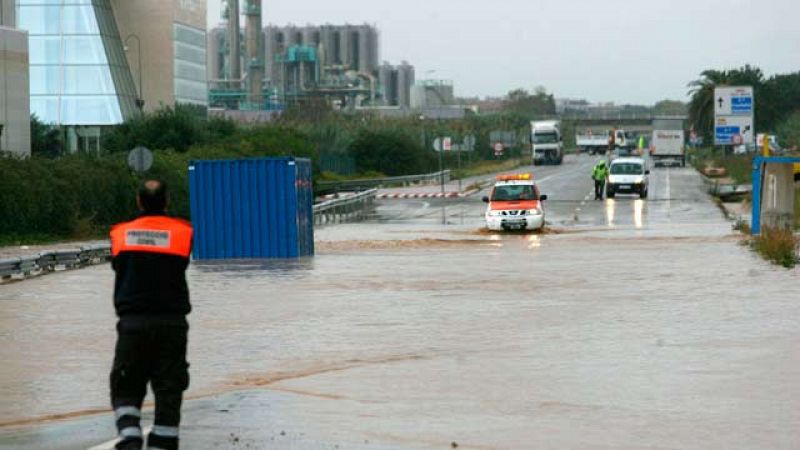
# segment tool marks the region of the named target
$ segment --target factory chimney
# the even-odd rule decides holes
[[[253,103],[263,103],[262,85],[265,73],[264,58],[264,52],[262,42],[262,29],[261,0],[246,0],[247,4],[245,11],[246,19],[246,53],[249,101]]]
[[[228,36],[227,42],[229,43],[229,69],[228,78],[233,81],[240,81],[242,77],[241,69],[240,22],[240,15],[239,0],[228,0],[227,4],[228,28],[227,32]]]

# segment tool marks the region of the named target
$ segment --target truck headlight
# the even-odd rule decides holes
[[[491,210],[487,212],[487,216],[494,217],[501,216],[503,212],[499,211]]]
[[[533,215],[535,216],[542,215],[543,212],[541,208],[534,208],[536,209],[528,210],[527,213],[529,215]]]

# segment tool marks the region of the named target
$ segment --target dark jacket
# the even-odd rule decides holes
[[[114,296],[115,308],[118,316],[141,315],[154,315],[159,316],[188,314],[191,310],[185,272],[190,261],[192,233],[191,225],[183,220],[169,217],[163,213],[143,214],[135,220],[116,225],[111,229],[112,253],[112,267],[116,273]]]

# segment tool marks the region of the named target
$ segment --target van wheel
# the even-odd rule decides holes
[[[649,191],[645,190],[640,193],[640,198],[642,199],[646,199],[648,196],[648,192]]]

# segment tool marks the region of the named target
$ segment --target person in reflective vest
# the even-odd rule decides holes
[[[592,179],[595,185],[595,200],[601,200],[603,196],[603,192],[605,185],[606,180],[608,176],[608,170],[605,160],[602,160],[593,167],[592,174]]]
[[[188,364],[186,360],[188,325],[186,318],[191,309],[185,273],[190,261],[193,231],[190,223],[167,215],[168,195],[166,183],[158,180],[147,180],[140,186],[136,198],[140,213],[136,219],[113,226],[110,233],[112,258],[112,267],[115,272],[114,303],[118,317],[115,355],[110,377],[111,400],[120,439],[116,445],[117,449],[140,450],[145,442],[140,424],[142,404],[149,382],[155,397],[154,427],[147,437],[148,449],[177,450],[179,446],[179,426],[183,394],[189,383]]]
[[[618,130],[614,129],[609,132],[608,143],[608,148],[607,153],[612,154],[616,148],[616,133],[617,131]]]

